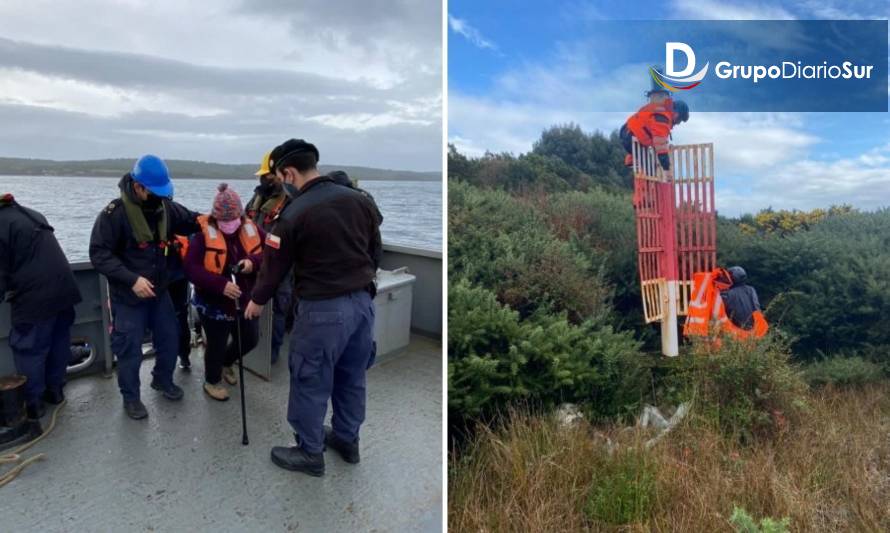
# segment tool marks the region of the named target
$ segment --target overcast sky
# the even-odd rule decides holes
[[[643,103],[642,92],[650,86],[645,64],[608,65],[611,58],[603,53],[591,32],[599,21],[638,19],[747,19],[887,19],[890,15],[890,2],[883,0],[644,0],[632,3],[573,0],[551,3],[536,2],[451,0],[449,4],[449,141],[466,154],[478,156],[487,151],[521,153],[529,151],[544,129],[555,124],[575,122],[586,131],[610,132],[618,129],[632,111]],[[676,144],[710,142],[715,145],[718,210],[729,216],[769,207],[807,209],[845,203],[864,209],[890,207],[890,116],[886,113],[702,113],[693,108],[689,122],[674,129],[673,140]],[[626,113],[595,112],[596,98],[626,103]]]
[[[134,157],[151,151],[163,157],[233,163],[258,162],[264,152],[288,137],[302,137],[319,145],[322,163],[414,170],[440,170],[442,147],[441,3],[433,1],[217,0],[210,2],[188,2],[177,0],[85,0],[66,2],[38,0],[2,0],[0,12],[0,156],[63,159]]]

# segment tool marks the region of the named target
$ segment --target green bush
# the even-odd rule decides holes
[[[694,399],[696,414],[715,424],[726,435],[747,442],[753,441],[756,437],[774,434],[782,430],[800,414],[807,388],[800,371],[790,362],[791,356],[787,340],[778,334],[773,334],[757,341],[735,341],[729,338],[722,339],[722,345],[717,349],[705,342],[695,342],[689,355],[682,357],[678,364],[676,372],[670,379],[686,387],[687,395]]]
[[[787,517],[778,520],[768,517],[763,518],[758,525],[754,518],[742,508],[734,507],[733,512],[729,520],[730,524],[734,527],[737,533],[786,533],[789,531],[790,519]]]
[[[530,203],[521,201],[501,191],[484,190],[465,184],[452,182],[449,186],[449,280],[465,278],[496,293],[501,302],[509,305],[525,318],[540,310],[566,312],[573,323],[590,321],[601,324],[611,316],[612,286],[606,281],[603,264],[595,265],[569,243],[555,238],[541,215]]]
[[[617,333],[607,326],[596,326],[588,322],[578,325],[570,324],[564,316],[539,313],[523,320],[518,313],[499,303],[493,292],[464,280],[452,280],[449,284],[449,328],[448,351],[449,375],[449,417],[452,422],[461,423],[469,418],[490,418],[512,404],[521,403],[544,409],[551,408],[563,402],[583,403],[591,419],[601,419],[634,413],[638,410],[644,386],[639,345],[629,332]]]
[[[600,189],[593,189],[589,191],[551,194],[542,202],[540,208],[552,232],[557,238],[569,242],[575,250],[593,264],[603,265],[605,279],[613,289],[612,304],[615,310],[613,324],[618,327],[634,329],[643,340],[652,336],[653,330],[644,324],[637,261],[635,218],[630,194],[613,193]]]
[[[632,448],[618,452],[607,460],[595,473],[597,477],[593,479],[585,509],[585,514],[589,520],[618,525],[629,524],[645,520],[649,515],[655,500],[656,486],[656,463],[647,452]]]
[[[840,386],[856,386],[879,381],[885,378],[884,370],[881,365],[866,360],[861,357],[833,357],[808,364],[804,367],[803,376],[811,386],[822,386],[830,384]]]
[[[577,124],[556,125],[544,131],[539,140],[534,143],[533,154],[558,158],[569,166],[577,169],[593,177],[594,183],[614,189],[630,189],[632,185],[631,173],[623,164],[625,152],[616,132],[607,137],[600,132],[584,133]]]
[[[730,221],[721,221],[718,230],[718,262],[724,265],[741,264],[748,271],[751,284],[757,289],[769,320],[794,337],[793,349],[797,357],[803,360],[823,358],[825,354],[855,353],[890,344],[890,210],[881,210],[873,213],[840,213],[827,217],[804,230],[785,235],[747,235]],[[880,362],[890,361],[890,355],[885,351]]]

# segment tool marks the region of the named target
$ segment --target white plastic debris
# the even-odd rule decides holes
[[[666,421],[657,409],[653,407],[651,408],[653,412],[647,420],[647,410],[651,406],[646,406],[640,420],[640,425],[644,427],[649,425],[644,423],[644,419],[654,427],[660,428],[660,432],[654,437],[646,442],[645,446],[648,450],[660,440],[672,429],[677,426],[688,413],[690,409],[690,402],[683,402],[677,408],[673,416],[671,416],[670,420]],[[666,425],[660,427],[656,418],[653,422],[655,415]]]
[[[559,426],[562,427],[573,427],[583,421],[584,417],[577,405],[570,403],[564,403],[557,409],[554,415]]]
[[[653,427],[657,429],[663,429],[668,427],[669,423],[663,416],[659,410],[655,406],[646,405],[643,410],[642,416],[640,418],[638,424],[641,427]]]

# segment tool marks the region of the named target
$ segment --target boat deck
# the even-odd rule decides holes
[[[187,393],[182,402],[170,402],[148,387],[153,360],[146,360],[142,368],[142,398],[150,413],[148,421],[133,421],[124,415],[116,380],[93,375],[72,380],[66,387],[67,402],[51,435],[24,454],[46,453],[46,460],[29,466],[15,481],[0,489],[0,530],[14,531],[441,531],[442,518],[442,359],[440,342],[414,336],[407,350],[382,360],[368,372],[368,413],[362,433],[360,465],[349,465],[333,452],[325,453],[327,473],[321,479],[281,470],[268,459],[271,446],[293,444],[293,436],[286,418],[288,371],[285,357],[274,368],[271,383],[245,373],[250,446],[242,446],[238,387],[232,387],[229,402],[214,402],[202,392],[203,372],[202,358],[194,355],[192,372],[176,371],[175,380]]]

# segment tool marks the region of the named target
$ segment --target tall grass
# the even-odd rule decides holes
[[[791,531],[890,531],[890,385],[884,383],[841,392],[830,387],[807,393],[807,412],[782,432],[747,446],[705,418],[693,416],[648,451],[643,451],[644,430],[586,425],[563,429],[551,418],[514,412],[498,431],[483,426],[472,443],[449,460],[449,529],[455,531],[732,531],[730,519],[737,506],[759,521],[763,517],[789,518]]]

